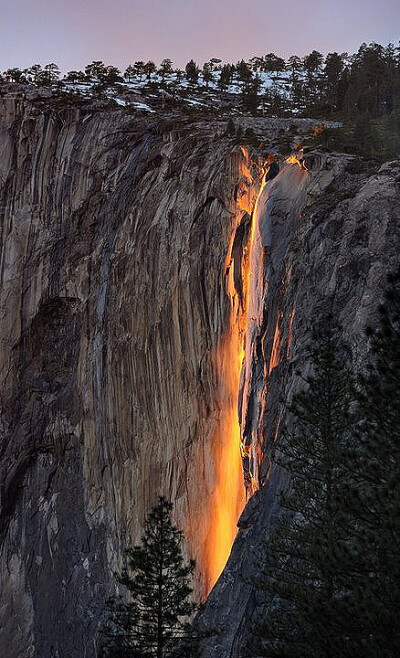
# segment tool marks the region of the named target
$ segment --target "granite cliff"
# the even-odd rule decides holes
[[[261,152],[224,135],[225,124],[171,116],[144,118],[125,111],[83,107],[33,95],[6,93],[0,100],[1,319],[0,568],[0,646],[8,646],[8,658],[95,657],[96,633],[106,597],[113,591],[112,571],[120,566],[121,548],[139,538],[146,512],[161,492],[175,504],[175,520],[185,531],[187,553],[197,558],[199,569],[196,591],[201,597],[214,581],[208,565],[208,543],[215,490],[224,457],[226,405],[224,385],[226,363],[218,351],[239,312],[246,334],[246,353],[238,392],[246,488],[251,498],[239,520],[239,532],[226,568],[209,596],[201,618],[205,626],[220,625],[220,634],[205,643],[204,656],[237,656],[254,606],[254,593],[247,582],[252,570],[251,552],[276,513],[276,494],[286,479],[273,465],[273,450],[282,417],[282,399],[289,399],[298,385],[298,370],[314,319],[327,309],[335,311],[356,354],[356,368],[365,356],[363,325],[372,318],[384,284],[384,275],[398,259],[399,237],[400,163],[389,163],[373,173],[360,169],[349,156],[314,152],[307,172],[290,163],[261,190]],[[272,141],[286,122],[242,119]],[[237,482],[237,513],[244,503],[244,482]],[[247,313],[237,311],[247,294]],[[299,131],[310,124],[297,121]]]
[[[310,155],[310,170],[305,174],[295,169],[287,169],[264,189],[262,207],[258,214],[263,263],[258,275],[261,300],[259,317],[255,316],[250,334],[250,393],[247,398],[247,419],[254,453],[259,455],[259,489],[249,501],[238,522],[239,531],[224,572],[208,598],[200,622],[206,629],[213,630],[213,620],[219,620],[219,633],[208,642],[204,652],[205,657],[227,656],[238,658],[251,626],[251,619],[262,594],[252,585],[257,582],[257,557],[261,538],[270,532],[279,511],[277,503],[278,495],[288,484],[288,475],[272,462],[287,404],[302,385],[302,375],[307,374],[308,365],[304,357],[316,321],[331,312],[343,327],[344,338],[352,350],[354,371],[363,366],[368,349],[364,331],[366,325],[377,322],[377,306],[382,299],[387,272],[395,269],[399,261],[399,245],[400,161],[386,163],[373,174],[367,170],[360,173],[353,159],[343,155],[321,153]]]

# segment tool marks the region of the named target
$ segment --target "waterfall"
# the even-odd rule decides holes
[[[272,227],[268,204],[270,192],[283,178],[291,183],[292,169],[298,169],[293,180],[295,197],[297,182],[303,176],[298,167],[287,166],[273,180],[266,182],[264,176],[253,208],[250,235],[244,246],[240,263],[234,263],[234,241],[244,213],[237,215],[234,223],[224,270],[226,274],[226,287],[231,305],[229,322],[213,355],[214,369],[217,376],[218,388],[216,401],[219,412],[213,443],[214,487],[207,505],[207,534],[205,546],[205,577],[207,594],[215,583],[226,564],[237,530],[237,521],[246,501],[259,487],[259,469],[262,459],[262,438],[259,434],[259,422],[262,415],[262,394],[265,372],[260,346],[264,327],[264,312],[272,269],[271,255],[272,243]],[[234,266],[241,268],[241,291],[235,288]],[[274,341],[276,360],[279,352],[279,331]]]

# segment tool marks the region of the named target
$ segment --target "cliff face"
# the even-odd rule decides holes
[[[60,109],[48,102],[45,106],[18,98],[4,98],[1,104],[1,271],[2,345],[0,369],[2,380],[1,515],[2,645],[9,645],[9,656],[94,656],[93,638],[106,597],[112,590],[112,572],[118,567],[122,548],[140,536],[145,514],[161,493],[175,502],[175,520],[186,532],[188,553],[197,558],[204,574],[204,543],[208,529],[204,503],[215,483],[212,445],[220,411],[216,402],[217,374],[211,359],[230,310],[224,287],[224,262],[231,231],[241,207],[252,206],[255,189],[243,175],[245,158],[241,149],[218,137],[221,127],[194,126],[180,121],[149,124],[126,114]]]
[[[112,571],[120,566],[121,549],[139,537],[145,515],[159,493],[170,497],[175,505],[175,521],[185,530],[187,552],[199,560],[198,593],[207,586],[207,538],[210,532],[209,505],[217,481],[218,444],[224,411],[218,395],[222,371],[215,356],[231,315],[226,289],[227,255],[232,248],[234,279],[238,298],[243,284],[240,262],[248,248],[249,222],[261,180],[257,158],[222,136],[222,125],[133,118],[128,113],[92,111],[12,95],[0,99],[1,322],[0,574],[2,593],[0,609],[0,644],[8,647],[8,658],[95,656],[95,635],[106,597],[113,592]],[[252,449],[245,467],[262,486],[242,514],[239,534],[227,567],[205,606],[204,624],[223,623],[220,637],[210,639],[204,655],[236,656],[254,596],[244,580],[251,572],[250,551],[271,520],[282,475],[269,464],[281,414],[280,397],[290,397],[297,384],[295,372],[314,320],[327,305],[337,313],[361,363],[365,349],[361,329],[380,296],[385,273],[398,254],[399,170],[392,165],[373,176],[346,173],[347,158],[321,155],[308,174],[291,165],[263,189],[256,212],[260,222],[256,276],[257,313],[249,317],[247,349],[240,399],[242,432]]]
[[[253,585],[257,583],[257,557],[261,539],[272,530],[278,513],[277,496],[288,484],[288,475],[272,462],[274,449],[279,438],[285,407],[302,384],[299,372],[306,375],[305,347],[310,344],[312,328],[326,313],[332,313],[342,326],[345,340],[352,348],[354,370],[359,369],[365,361],[368,347],[364,332],[365,326],[377,322],[377,305],[382,301],[387,272],[395,269],[399,261],[400,161],[384,164],[376,174],[354,173],[355,163],[351,156],[319,154],[310,155],[308,173],[288,166],[263,190],[254,219],[258,221],[261,265],[255,268],[254,289],[259,300],[248,334],[247,378],[250,382],[247,395],[243,396],[243,427],[248,429],[254,462],[261,451],[259,463],[260,488],[251,499],[238,522],[239,531],[225,570],[208,598],[199,623],[210,630],[216,629],[212,620],[219,619],[220,632],[205,643],[204,658],[242,657],[241,650],[251,628],[252,616],[263,595]]]

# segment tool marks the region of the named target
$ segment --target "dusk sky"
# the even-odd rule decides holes
[[[272,52],[284,57],[294,54],[303,56],[315,48],[326,54],[332,50],[354,52],[363,41],[375,41],[385,45],[390,41],[397,44],[400,37],[400,0],[252,0],[246,3],[242,0],[15,0],[0,0],[2,10],[0,28],[0,71],[15,65],[23,68],[35,63],[57,62],[63,71],[82,68],[93,59],[99,59],[122,68],[132,61],[153,59],[158,64],[163,57],[170,57],[176,66],[183,67],[191,57],[201,64],[211,57],[218,57],[228,62]]]

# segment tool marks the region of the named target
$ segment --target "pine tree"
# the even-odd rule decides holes
[[[31,82],[36,85],[40,85],[40,80],[43,73],[42,65],[38,64],[33,64],[30,68],[26,69],[26,73],[28,81]]]
[[[106,85],[112,86],[115,84],[123,81],[123,79],[119,70],[119,69],[113,66],[107,66],[105,72],[105,74],[101,82]]]
[[[342,56],[335,52],[328,54],[325,60],[324,73],[324,102],[326,103],[328,112],[332,112],[336,110],[338,106],[338,88],[340,77],[344,67]]]
[[[63,81],[64,82],[75,84],[79,82],[79,83],[84,82],[86,81],[86,77],[84,73],[81,71],[77,71],[74,70],[70,71],[64,76]]]
[[[163,59],[160,65],[159,74],[161,75],[162,79],[163,81],[164,79],[166,74],[171,74],[173,70],[172,64],[172,60],[168,58],[164,58],[166,59]]]
[[[144,71],[148,80],[152,79],[151,78],[151,75],[155,73],[157,69],[155,64],[153,61],[149,60],[144,65]]]
[[[135,65],[128,65],[123,75],[125,79],[128,83],[132,82],[136,76],[137,72],[134,66]]]
[[[203,65],[202,75],[203,79],[206,85],[207,90],[209,86],[209,84],[213,79],[212,69],[210,64],[211,63],[207,62]]]
[[[249,82],[243,84],[241,96],[242,101],[244,109],[249,111],[254,114],[257,112],[260,101],[258,94],[262,84],[262,82],[259,76],[255,75]]]
[[[19,83],[23,83],[27,82],[24,72],[18,68],[10,68],[4,72],[4,76],[7,82],[8,81]]]
[[[235,68],[237,76],[243,87],[251,82],[252,78],[253,78],[253,74],[248,64],[242,59],[240,62],[238,62]]]
[[[296,56],[297,55],[292,55],[288,60],[287,66],[291,73],[291,79],[293,85],[298,81],[300,75],[304,70],[304,66],[303,62],[300,57]]]
[[[145,73],[145,62],[143,61],[139,60],[134,62],[133,67],[136,75],[141,81],[142,75],[146,74]]]
[[[93,82],[102,83],[107,74],[106,67],[103,62],[99,60],[95,60],[90,64],[85,67],[85,73],[88,81]]]
[[[189,82],[193,84],[196,84],[198,80],[199,73],[200,71],[195,61],[192,58],[186,65],[185,70],[186,76]]]
[[[271,73],[275,72],[277,74],[284,71],[286,67],[285,60],[277,56],[273,53],[269,53],[264,56],[263,61],[263,71],[269,72]]]
[[[103,643],[102,656],[117,658],[165,658],[195,655],[195,638],[191,638],[187,622],[197,607],[189,600],[192,592],[189,581],[195,565],[193,561],[185,565],[181,549],[182,533],[172,525],[170,517],[173,505],[161,496],[157,505],[150,513],[147,519],[144,533],[140,544],[126,551],[127,566],[116,579],[129,592],[129,601],[125,602],[121,596],[108,602],[110,622],[103,630]]]
[[[219,77],[218,82],[219,87],[223,90],[231,83],[233,74],[232,69],[232,67],[228,64],[226,64],[222,66]]]
[[[352,379],[344,358],[337,356],[339,329],[334,329],[330,318],[315,335],[310,357],[313,373],[304,380],[309,387],[295,396],[291,408],[294,430],[285,432],[277,461],[291,476],[290,489],[281,496],[281,514],[271,538],[265,540],[262,546],[258,568],[262,570],[261,585],[265,599],[254,628],[255,644],[249,648],[248,656],[265,656],[269,658],[344,658],[357,655],[358,639],[357,620],[351,595],[354,537],[358,527],[351,512],[343,505],[342,490],[351,491],[352,484],[346,464],[346,458],[354,431],[354,422],[350,410],[353,399]],[[255,585],[260,588],[260,578]]]
[[[321,93],[321,68],[323,61],[323,55],[319,52],[314,50],[304,58],[304,67],[307,78],[307,84],[304,88],[306,95],[306,102],[312,112],[314,105],[319,101],[320,103]]]
[[[51,63],[44,66],[44,69],[40,77],[39,84],[46,86],[50,86],[55,83],[56,83],[60,76],[60,71],[58,65],[54,63]]]
[[[378,329],[367,328],[367,334],[371,342],[371,361],[365,375],[361,377],[358,399],[362,418],[352,456],[351,465],[358,478],[358,497],[353,501],[362,524],[362,563],[356,589],[357,603],[361,611],[361,627],[365,649],[363,656],[367,658],[397,658],[400,654],[400,629],[398,623],[400,604],[400,484],[399,480],[400,468],[400,267],[396,273],[388,277],[389,285],[385,295],[385,303],[379,308],[380,317]]]

